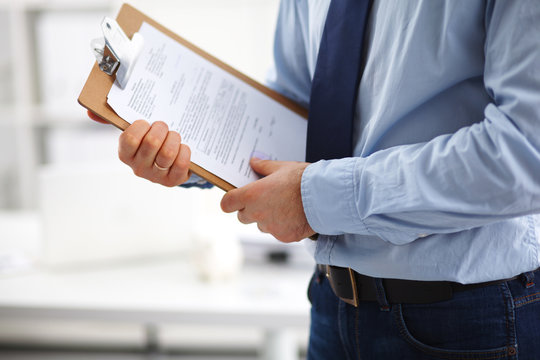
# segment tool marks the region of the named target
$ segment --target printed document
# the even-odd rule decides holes
[[[253,156],[267,159],[304,161],[307,129],[307,120],[278,102],[162,33],[147,23],[143,23],[139,31],[144,39],[144,48],[137,61],[126,86],[122,90],[115,82],[108,95],[108,103],[120,117],[131,123],[139,118],[152,122],[160,120],[166,122],[171,130],[177,131],[182,136],[182,141],[191,148],[193,162],[235,186],[240,187],[259,178],[249,166],[249,159]]]

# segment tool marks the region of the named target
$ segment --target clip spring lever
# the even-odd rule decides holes
[[[129,39],[115,20],[106,17],[102,22],[101,28],[105,37],[91,40],[91,48],[99,66],[100,70],[110,76],[116,73],[116,81],[121,88],[125,87],[138,56],[142,50],[143,46],[143,39],[141,35],[137,33],[134,34],[132,40]]]

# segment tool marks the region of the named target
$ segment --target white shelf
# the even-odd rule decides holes
[[[230,281],[214,283],[202,282],[186,258],[174,258],[121,266],[102,267],[91,269],[75,269],[71,271],[53,271],[41,270],[21,276],[0,278],[0,317],[4,323],[27,321],[42,322],[76,321],[81,322],[109,322],[116,326],[124,324],[150,324],[157,330],[176,325],[189,326],[189,331],[218,326],[224,329],[248,328],[264,332],[263,349],[274,348],[265,359],[277,360],[298,358],[298,350],[305,347],[305,340],[300,340],[295,334],[309,326],[309,303],[305,294],[305,288],[313,269],[266,265],[246,266],[236,278]],[[214,337],[197,340],[205,344],[215,342]],[[220,331],[214,336],[218,339],[224,338]],[[271,273],[274,281],[265,281]],[[235,339],[229,335],[224,337],[229,341]],[[192,332],[188,339],[195,340]]]

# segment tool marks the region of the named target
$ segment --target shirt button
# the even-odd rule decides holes
[[[418,238],[423,238],[428,236],[428,234],[422,233],[420,234],[418,234]]]

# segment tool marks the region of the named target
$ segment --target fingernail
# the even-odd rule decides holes
[[[252,158],[256,158],[260,160],[269,160],[270,158],[271,157],[262,152],[258,151],[253,151],[251,155]]]

